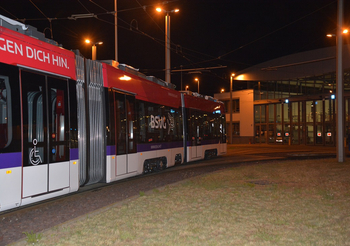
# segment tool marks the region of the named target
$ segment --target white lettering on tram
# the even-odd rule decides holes
[[[51,64],[55,66],[64,68],[69,69],[68,63],[68,59],[58,55],[50,53],[50,52],[39,48],[39,49],[24,44],[18,43],[9,39],[7,39],[0,37],[0,52],[5,52],[17,55],[24,57],[42,62],[47,64]]]
[[[56,66],[68,68],[67,59],[65,59],[59,56],[52,55],[52,61],[53,65],[57,65]]]
[[[153,129],[168,129],[168,133],[169,135],[171,131],[174,131],[175,125],[174,116],[172,116],[169,112],[168,115],[168,120],[166,116],[158,116],[150,115],[150,127]]]
[[[166,129],[166,119],[164,115],[163,117],[151,115],[151,123],[150,121],[151,128],[154,128],[159,129],[157,128],[163,129],[161,128]]]
[[[17,44],[17,43],[10,40],[5,40],[4,38],[0,38],[0,50],[15,54],[21,54],[19,55],[23,56],[23,48],[22,44]]]
[[[41,50],[37,50],[32,48],[28,46],[26,48],[26,56],[29,58],[50,64],[50,57],[49,53],[46,52]]]
[[[6,47],[4,43],[1,47],[0,45],[0,50],[5,51],[6,51]],[[6,40],[4,38],[0,38],[0,42],[4,42]]]

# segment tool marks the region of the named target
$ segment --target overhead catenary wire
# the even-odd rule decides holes
[[[106,9],[91,0],[88,0],[92,3],[96,5],[104,11],[105,13],[94,14],[79,0],[77,0],[80,5],[90,14],[94,15],[96,19],[105,23],[112,25],[114,25],[114,23],[105,20],[98,17],[104,15],[108,15],[115,12],[110,12]],[[32,21],[49,20],[50,24],[51,38],[53,38],[52,31],[52,25],[51,21],[54,20],[58,21],[63,20],[72,19],[69,17],[51,18],[47,17],[33,2],[33,4],[42,14],[46,18],[18,19],[16,16],[16,19],[23,22],[28,21]],[[118,12],[122,12],[132,10],[138,9],[142,8],[162,32],[163,34],[164,31],[154,20],[148,13],[146,10],[147,8],[156,6],[158,4],[148,5],[141,5],[139,1],[137,0],[136,1],[140,7],[138,7],[122,10],[118,10]],[[176,54],[184,59],[189,62],[192,67],[195,63],[190,57],[197,59],[203,59],[197,56],[184,52],[178,53],[175,48],[171,48],[171,51],[176,53]],[[164,47],[164,41],[156,38],[139,29],[135,30],[132,29],[131,31],[142,35],[146,37],[151,39]],[[181,46],[183,50],[186,50],[195,53],[207,56],[212,57],[212,56]],[[119,20],[129,26],[128,29],[118,24],[118,27],[123,29],[128,30],[130,26],[130,24],[126,22],[119,17],[118,16],[118,20]],[[77,38],[77,33],[73,31],[69,31],[75,35],[71,37]],[[171,41],[171,44],[173,47],[180,46]],[[165,1],[167,3],[175,2],[179,0],[174,0],[172,1]],[[66,30],[70,30],[70,29],[65,26]]]
[[[158,24],[154,19],[146,10],[146,6],[142,6],[140,2],[138,0],[134,0],[138,3],[139,6],[143,8],[144,11],[152,21],[154,23],[155,23],[159,30],[165,35],[165,33],[164,31]],[[191,63],[192,67],[194,64],[194,62],[184,55],[183,54],[183,52],[181,52],[182,55],[180,55],[181,57]],[[210,57],[214,57],[213,56],[209,55],[196,51],[192,50],[193,49],[188,49],[187,48],[180,46],[184,49],[187,49],[187,50],[192,51],[199,54],[205,55]],[[176,47],[181,45],[176,44],[172,41],[170,39],[171,46],[175,46]],[[177,49],[175,49],[170,47],[170,50],[174,52]],[[178,1],[179,0],[175,0],[173,1],[166,1],[166,3]],[[180,54],[177,52],[175,52],[178,56]],[[148,6],[152,6],[154,5],[150,5]],[[164,40],[163,42],[165,42]],[[196,58],[198,58],[197,56]]]
[[[196,51],[182,46],[182,52],[176,53],[191,64],[183,66],[185,67],[193,67],[199,64],[207,63],[211,63],[217,65],[217,62],[220,61],[241,64],[240,62],[229,60],[224,59],[224,57],[237,51],[237,50],[245,48],[264,38],[277,32],[283,29],[320,10],[332,4],[337,1],[332,1],[332,2],[304,16],[286,25],[264,35],[235,49],[225,53],[219,56],[215,56]],[[128,28],[119,24],[118,27],[123,29],[128,30],[151,39],[161,45],[164,45],[164,41],[153,37],[140,29],[136,30],[134,29],[130,30],[130,24],[124,21]],[[95,2],[91,0],[88,1],[94,4],[106,12],[96,14],[97,18],[96,19],[109,24],[113,25],[115,24],[98,17],[103,15],[107,15],[115,12],[109,12],[103,7],[99,5]],[[136,0],[139,6],[127,9],[119,10],[117,11],[120,12],[129,11],[137,9],[143,9],[147,14],[146,8],[151,7],[156,5],[145,5],[141,6],[140,1]],[[69,17],[61,18],[49,18],[43,13],[42,13],[46,20],[52,21],[53,20],[65,20]],[[210,59],[204,59],[200,56],[208,57]],[[176,46],[176,44],[172,42],[172,47]],[[177,49],[171,48],[173,53]],[[193,59],[201,60],[197,62],[193,61]],[[86,11],[91,12],[83,5]],[[28,21],[35,19],[22,19]],[[159,26],[158,24],[159,29],[164,32]],[[118,17],[118,19],[122,21],[122,19]],[[80,0],[77,1],[82,4]],[[169,2],[175,2],[173,1],[166,1]],[[40,20],[38,17],[36,20]]]
[[[84,6],[86,5],[82,4],[80,0],[77,0],[84,9],[89,13],[92,13]]]
[[[179,56],[187,61],[189,64],[183,67],[195,67],[196,62],[191,59],[203,59],[188,52],[184,52],[184,50],[206,56],[213,57],[211,56],[182,46],[182,52],[176,52],[175,46],[176,47],[180,45],[171,42],[172,47],[170,48],[172,52],[175,52]],[[128,26],[128,28],[124,27],[125,26],[118,25],[118,27],[144,36],[150,39],[163,46],[165,46],[165,41],[154,37],[139,29],[133,30],[135,29],[130,28],[130,24],[118,17],[118,21],[119,20]],[[82,4],[80,0],[77,0],[84,8],[89,14],[91,14],[98,20],[111,25],[114,25],[114,23],[107,21],[103,19],[99,18],[99,16],[112,14],[115,12],[110,12],[94,2],[90,0],[89,1],[98,6],[106,12],[104,13],[93,14]],[[152,7],[157,5],[149,5],[143,6],[136,0],[139,5],[139,7],[132,9],[138,9],[142,8],[148,15],[161,31],[164,33],[163,29],[159,27],[159,26],[149,14],[146,10],[148,7]],[[49,18],[42,12],[45,18],[27,19],[27,21],[34,20],[64,20],[71,19],[70,17],[56,18]],[[71,35],[72,37],[77,38],[78,34],[73,31],[69,31],[75,35]],[[117,10],[120,12],[130,10],[129,9],[125,10]],[[215,66],[222,65],[214,63]],[[67,30],[71,30],[65,26],[64,26]],[[159,69],[158,71],[163,71],[163,69]],[[169,1],[174,2],[179,0]],[[177,69],[175,67],[171,69]],[[148,70],[150,69],[145,69]]]
[[[311,15],[320,10],[327,7],[337,1],[332,1],[324,6],[298,19],[284,26],[273,31],[258,38],[239,47],[235,49],[223,54],[219,56],[215,56],[209,55],[190,49],[183,47],[184,50],[188,50],[201,55],[208,56],[210,59],[203,60],[192,65],[196,65],[209,62],[213,62],[219,60],[227,62],[232,62],[242,64],[242,63],[236,61],[228,60],[224,60],[223,57],[235,52],[248,46],[260,40],[293,24],[310,15]],[[139,1],[137,0],[136,1],[139,5],[139,7],[129,8],[131,9],[118,10],[118,12],[123,12],[143,8],[147,14],[146,8],[157,5],[156,4],[152,5],[141,5]],[[91,0],[88,0],[92,3],[98,6],[107,13],[102,13],[96,14],[97,16],[101,15],[110,14],[114,12],[108,12],[107,10]],[[43,13],[47,20],[61,20],[66,19],[69,17],[63,18],[49,18]],[[156,41],[157,40],[146,33],[141,31],[142,34]],[[22,19],[22,21],[27,20],[25,21],[36,20],[40,20],[40,18],[35,19]],[[168,3],[174,2],[179,0],[165,1]],[[100,18],[98,20],[108,23]],[[90,13],[88,9],[83,5],[84,8]],[[161,28],[157,25],[160,30],[164,32]],[[154,21],[152,17],[149,15],[152,20]],[[114,25],[114,22],[109,24]],[[118,25],[118,27],[124,28],[123,27]],[[172,45],[175,45],[172,41]],[[77,1],[82,4],[79,0]],[[119,17],[117,18],[122,21]],[[159,43],[162,41],[157,41]],[[247,65],[246,63],[242,65]],[[41,12],[43,11],[38,10]]]
[[[143,7],[144,11],[153,22],[154,23],[155,23],[159,30],[161,30],[162,33],[165,34],[164,31],[153,18],[146,10],[147,9]],[[140,5],[138,6],[142,6],[138,0],[134,0]]]
[[[50,24],[50,28],[49,28],[51,36],[51,39],[53,39],[52,23],[50,18],[49,18],[45,15],[43,11],[41,11],[41,10],[38,6],[34,4],[32,0],[29,0],[36,9],[48,20]]]
[[[15,16],[15,15],[8,11],[4,8],[1,6],[0,5],[0,9],[1,9],[7,13],[12,16],[16,19],[17,19],[19,18]]]
[[[331,5],[332,4],[336,3],[338,1],[333,1],[329,3],[316,10],[301,17],[287,24],[268,33],[258,38],[239,47],[235,49],[221,55],[213,59],[200,62],[201,63],[197,63],[197,64],[223,59],[221,58],[237,51],[246,47],[252,44],[269,36],[301,20]]]
[[[90,2],[97,6],[103,10],[107,12],[109,11],[98,4],[91,0],[88,1]]]

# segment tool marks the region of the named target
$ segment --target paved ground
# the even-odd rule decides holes
[[[296,159],[294,160],[309,158],[336,158],[336,147],[312,146],[261,145],[253,144],[250,145],[229,145],[228,152],[226,156],[179,166],[168,169],[164,172],[142,176],[118,182],[105,186],[98,184],[83,192],[51,200],[47,202],[27,207],[23,209],[11,211],[6,213],[0,213],[0,246],[8,244],[24,238],[23,232],[30,232],[32,231],[36,233],[48,228],[81,216],[133,196],[138,195],[140,191],[146,191],[206,173],[236,165],[247,165],[253,162],[265,161],[279,159]]]

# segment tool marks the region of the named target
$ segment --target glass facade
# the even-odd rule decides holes
[[[243,89],[254,89],[254,143],[286,144],[325,145],[334,146],[336,133],[336,115],[335,108],[336,80],[335,73],[331,73],[318,76],[313,76],[291,80],[267,81],[235,81],[234,85],[238,88]],[[350,71],[345,69],[343,78],[344,86],[344,108],[345,132],[344,138],[350,143],[350,119],[349,115],[350,101]]]
[[[255,143],[286,144],[328,145],[333,146],[335,143],[335,121],[336,117],[335,112],[335,99],[324,99],[322,100],[307,100],[295,101],[287,103],[272,103],[263,105],[259,104],[254,106],[255,132]],[[350,138],[350,117],[348,117],[350,100],[348,97],[345,101],[345,105],[346,133]]]
[[[254,118],[251,132],[239,137],[252,136],[253,143],[283,144],[322,145],[335,146],[336,141],[336,77],[334,72],[332,73],[295,79],[267,81],[247,81],[238,79],[239,75],[235,81],[233,91],[244,90],[249,89],[253,90],[253,116]],[[344,107],[344,137],[350,145],[350,119],[349,115],[350,105],[350,69],[344,69],[343,83]],[[246,111],[241,110],[242,114],[240,120],[244,119]],[[241,124],[241,132],[243,132],[245,125]],[[258,77],[260,73],[254,74],[254,77]],[[244,106],[242,99],[240,107]],[[293,76],[291,73],[284,76]],[[250,129],[247,125],[246,129]]]
[[[321,75],[290,80],[266,81],[254,81],[234,80],[234,90],[250,89],[254,89],[254,101],[259,100],[277,99],[286,98],[290,98],[304,96],[329,96],[332,94],[336,93],[336,80],[335,73]],[[344,92],[350,92],[350,71],[345,69],[344,74]]]

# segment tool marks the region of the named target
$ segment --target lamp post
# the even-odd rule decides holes
[[[336,111],[337,117],[336,121],[337,127],[337,156],[338,162],[344,162],[344,144],[343,140],[344,134],[343,108],[343,76],[342,57],[343,39],[342,35],[343,19],[343,0],[338,0],[338,13],[337,24],[338,24],[337,28],[336,47],[337,51],[336,60],[336,98],[337,96],[336,105]]]
[[[169,83],[171,83],[170,66],[170,17],[169,13],[179,12],[179,9],[175,9],[170,11],[167,11],[161,8],[156,8],[157,13],[158,12],[162,12],[166,13],[165,20],[165,81]]]
[[[118,41],[117,24],[117,0],[114,0],[114,21],[115,37],[115,61],[118,62]]]
[[[195,78],[195,80],[198,84],[198,95],[199,93],[199,84],[200,82],[198,78]]]
[[[338,162],[344,162],[345,157],[344,150],[344,140],[343,142],[344,134],[344,117],[343,112],[344,114],[343,93],[343,74],[344,76],[343,69],[343,39],[342,34],[348,34],[348,29],[343,30],[343,0],[338,0],[338,4],[337,27],[337,34],[327,34],[328,37],[336,37],[336,148],[337,158]]]
[[[92,45],[92,60],[96,60],[96,45],[99,44],[97,45],[101,45],[104,43],[102,42],[92,42],[88,39],[86,39],[85,42],[89,44],[91,43]]]
[[[230,108],[229,106],[230,110],[230,144],[232,144],[233,140],[233,129],[232,114],[233,110],[232,109],[233,105],[232,104],[232,84],[233,78],[235,75],[236,74],[231,74],[230,79]]]

